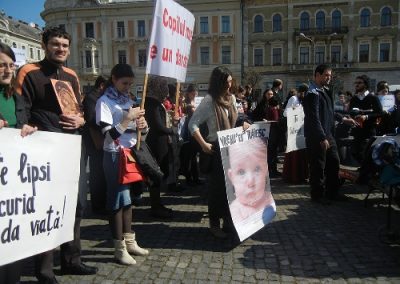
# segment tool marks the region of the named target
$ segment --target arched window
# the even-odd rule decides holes
[[[384,7],[381,12],[381,26],[390,26],[391,24],[391,9],[388,7]]]
[[[322,30],[325,29],[325,13],[323,11],[319,11],[316,15],[316,27],[318,30]]]
[[[309,14],[307,12],[303,12],[300,17],[300,29],[303,31],[309,30],[310,26],[309,24],[310,18]]]
[[[273,17],[273,32],[278,32],[282,31],[282,18],[280,14],[275,14]]]
[[[366,8],[363,8],[360,14],[360,27],[369,27],[370,25],[370,10]]]
[[[332,14],[332,27],[334,31],[339,30],[341,27],[341,12],[339,10],[335,10]]]
[[[261,15],[257,15],[256,17],[255,15],[254,22],[254,32],[263,32],[263,17]]]

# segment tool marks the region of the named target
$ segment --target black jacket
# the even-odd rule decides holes
[[[307,140],[311,142],[320,142],[326,139],[330,140],[334,140],[335,120],[342,121],[342,116],[334,112],[334,107],[333,98],[328,88],[324,87],[320,88],[312,84],[309,89],[302,102],[305,116],[304,123],[304,134]]]

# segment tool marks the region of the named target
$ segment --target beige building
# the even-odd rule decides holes
[[[245,71],[255,71],[261,75],[261,79],[255,88],[261,91],[268,87],[276,77],[285,81],[284,95],[291,88],[312,79],[312,70],[320,63],[332,64],[335,72],[335,88],[353,91],[354,77],[360,74],[366,74],[371,77],[373,85],[380,80],[386,80],[391,84],[400,84],[400,35],[399,0],[380,1],[372,0],[329,1],[293,0],[255,0],[229,1],[187,0],[179,2],[195,15],[196,22],[186,82],[195,82],[203,93],[207,90],[207,83],[212,69],[217,65],[228,64],[238,82],[245,83],[244,77]],[[109,74],[111,69],[116,63],[125,62],[133,65],[137,75],[135,90],[141,93],[147,56],[148,41],[150,37],[154,0],[47,0],[42,16],[47,25],[62,25],[73,37],[71,54],[68,65],[77,71],[84,87],[90,86],[99,74]]]
[[[45,9],[41,14],[47,25],[62,25],[72,36],[71,56],[66,64],[78,72],[84,88],[92,85],[96,77],[101,74],[109,75],[112,67],[118,63],[127,63],[133,65],[136,75],[136,84],[135,89],[139,95],[142,91],[147,55],[147,49],[150,36],[154,5],[154,1],[142,1],[70,0],[46,0]],[[216,66],[223,64],[229,65],[235,77],[240,78],[242,71],[242,46],[241,42],[242,38],[240,5],[240,1],[221,0],[217,4],[213,1],[202,1],[188,0],[182,4],[195,15],[196,21],[194,37],[192,43],[191,53],[186,82],[198,84],[199,89],[204,93],[207,89],[208,80],[212,69]]]
[[[12,47],[15,53],[24,57],[26,63],[31,62],[39,61],[44,57],[44,53],[41,47],[41,34],[42,30],[38,26],[37,24],[31,23],[27,23],[23,21],[7,16],[3,10],[0,14],[0,41]]]
[[[391,84],[400,83],[400,36],[399,1],[395,0],[384,1],[370,0],[326,1],[280,1],[276,0],[266,1],[256,1],[246,1],[246,6],[244,10],[244,20],[248,27],[245,37],[244,57],[249,59],[246,63],[246,68],[259,72],[263,75],[258,88],[264,89],[272,83],[273,79],[278,78],[282,79],[286,85],[284,95],[288,89],[312,78],[312,71],[319,63],[328,63],[334,67],[335,87],[340,89],[354,91],[353,83],[356,76],[362,74],[367,74],[372,80],[372,87],[375,88],[377,81],[386,80]]]

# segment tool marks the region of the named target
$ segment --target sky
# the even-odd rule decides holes
[[[12,16],[13,19],[22,20],[28,23],[33,22],[37,24],[41,27],[44,27],[44,22],[39,14],[44,10],[44,4],[45,0],[0,0],[0,10],[4,10],[7,16]]]

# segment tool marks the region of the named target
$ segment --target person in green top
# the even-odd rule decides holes
[[[14,53],[10,47],[4,43],[0,43],[0,129],[4,127],[21,128],[21,136],[25,136],[30,134],[36,131],[38,129],[36,127],[32,127],[26,124],[27,120],[26,116],[22,107],[16,108],[16,101],[22,99],[22,98],[14,93],[13,89],[12,82],[14,78],[14,73],[16,68],[15,63],[16,58]]]
[[[24,114],[24,109],[18,110],[16,108],[16,100],[20,99],[18,95],[14,95],[13,91],[12,82],[14,76],[15,66],[15,55],[11,48],[3,43],[0,43],[0,130],[5,127],[21,128],[21,136],[26,136],[36,131],[37,127],[32,127],[26,124],[27,120]],[[0,266],[0,283],[8,284],[9,283],[18,283],[19,281],[21,269],[21,261],[17,261],[12,263]]]

